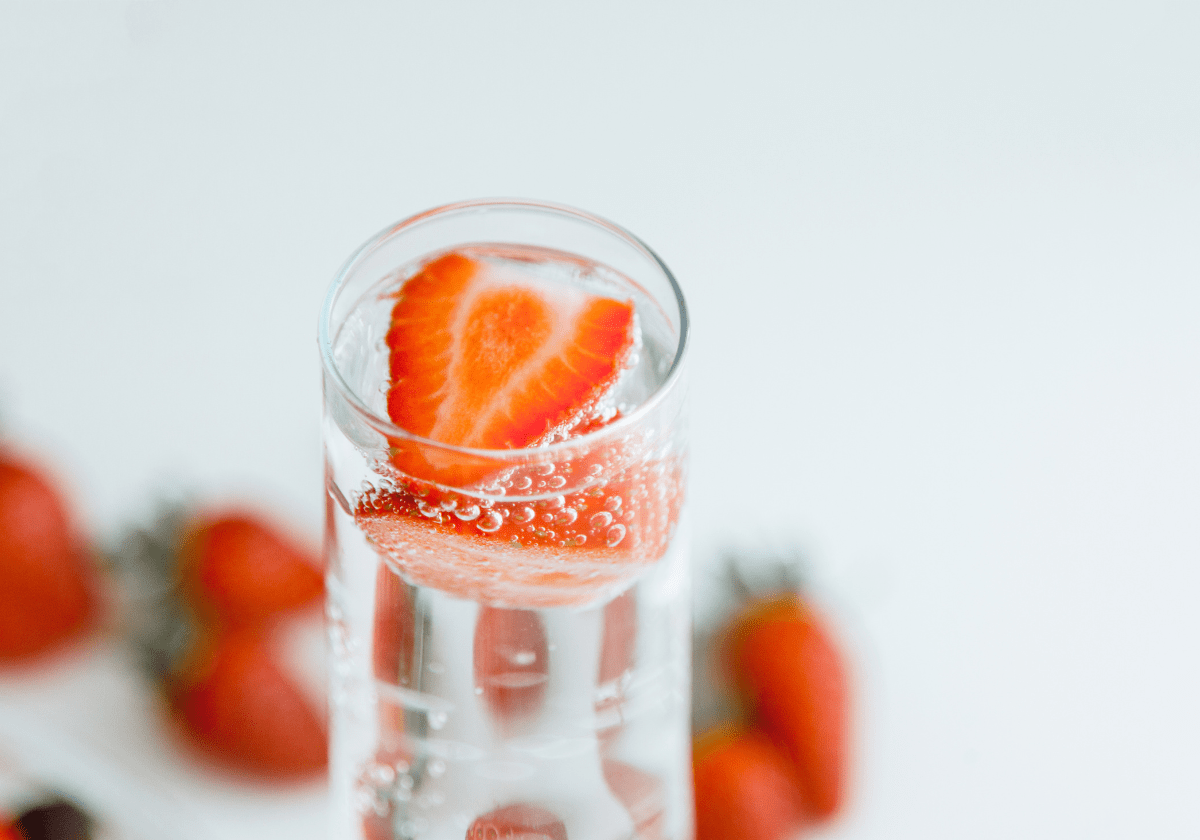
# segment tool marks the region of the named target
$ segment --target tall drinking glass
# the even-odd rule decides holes
[[[684,840],[692,835],[689,721],[689,574],[685,535],[687,317],[682,294],[666,266],[637,238],[609,222],[571,208],[516,200],[469,202],[442,207],[400,222],[363,245],[336,276],[322,313],[319,337],[324,373],[329,635],[331,648],[331,772],[334,837],[374,840],[544,837],[550,840]],[[448,252],[467,256],[506,276],[532,277],[545,288],[633,303],[636,338],[627,366],[584,431],[525,449],[471,449],[413,435],[389,420],[389,324],[406,280]]]

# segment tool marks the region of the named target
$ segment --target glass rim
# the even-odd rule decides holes
[[[690,334],[688,311],[682,291],[673,274],[660,257],[641,239],[626,229],[602,217],[562,204],[517,198],[484,198],[450,203],[429,209],[388,226],[359,246],[350,256],[334,276],[321,310],[318,328],[318,342],[324,368],[347,404],[370,425],[390,438],[397,438],[456,453],[499,460],[519,461],[534,455],[551,454],[580,448],[632,426],[656,408],[675,387],[681,376]],[[580,436],[545,444],[513,449],[483,449],[449,444],[409,432],[375,413],[346,381],[334,360],[330,327],[334,306],[352,273],[369,255],[390,238],[438,217],[466,211],[501,208],[536,210],[573,218],[608,231],[632,246],[655,265],[668,282],[679,311],[679,337],[671,367],[659,386],[631,412],[593,431]]]

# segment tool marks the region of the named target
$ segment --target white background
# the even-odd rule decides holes
[[[693,506],[699,575],[721,546],[801,546],[852,655],[859,687],[860,733],[854,811],[830,835],[843,838],[1190,837],[1200,835],[1200,655],[1200,222],[1200,6],[1186,2],[807,2],[769,4],[478,2],[313,5],[161,2],[0,5],[0,400],[8,437],[53,463],[97,538],[108,538],[166,488],[258,497],[316,542],[322,507],[316,318],[327,284],[347,254],[382,226],[431,206],[474,196],[516,195],[573,204],[617,221],[647,240],[673,269],[688,295],[693,319]],[[322,837],[321,793],[236,790],[173,766],[133,685],[105,652],[54,674],[0,681],[0,725],[40,719],[76,734],[95,754],[219,837]]]

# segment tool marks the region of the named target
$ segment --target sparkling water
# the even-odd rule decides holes
[[[689,596],[683,487],[686,468],[686,436],[678,401],[658,399],[678,343],[660,309],[640,288],[610,269],[553,252],[491,247],[467,252],[499,277],[518,274],[552,292],[556,284],[635,302],[639,337],[633,360],[611,395],[595,408],[601,421],[621,416],[597,446],[514,462],[473,488],[444,488],[411,481],[388,462],[393,442],[326,382],[328,610],[332,665],[332,779],[335,837],[381,840],[519,837],[582,840],[683,840],[691,835],[689,724]],[[385,339],[395,291],[419,265],[390,274],[363,296],[333,335],[333,358],[344,381],[372,413],[386,418],[387,350]],[[504,542],[488,540],[499,529],[517,535]],[[658,400],[651,411],[637,408],[648,399]]]

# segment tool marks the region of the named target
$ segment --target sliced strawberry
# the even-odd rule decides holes
[[[724,728],[703,735],[694,744],[693,773],[696,813],[696,840],[789,840],[808,822],[805,807],[794,773],[785,755],[762,733]]]
[[[553,813],[538,806],[521,803],[499,808],[474,820],[465,836],[466,840],[567,840],[567,833],[563,822]]]
[[[586,419],[598,400],[613,386],[625,366],[635,342],[633,303],[596,296],[575,288],[539,281],[453,251],[428,263],[401,287],[387,334],[391,381],[387,402],[389,416],[396,425],[416,435],[445,444],[482,449],[525,448],[547,440]],[[446,484],[465,483],[482,478],[488,467],[466,459],[433,454],[414,444],[393,440],[393,461],[402,472]]]
[[[228,510],[201,516],[188,528],[180,549],[180,563],[191,596],[204,611],[214,613],[221,621],[234,626],[258,625],[282,613],[316,603],[323,595],[323,575],[317,557],[297,544],[279,530],[256,515],[237,510]]]
[[[311,777],[325,770],[327,754],[327,737],[322,718],[293,680],[278,666],[262,633],[251,631],[226,632],[195,652],[190,666],[168,683],[168,697],[174,718],[202,751],[218,762],[233,769],[265,778]]]
[[[817,614],[800,597],[789,594],[766,599],[750,607],[734,622],[728,636],[726,651],[728,666],[756,714],[762,729],[791,756],[811,813],[820,820],[837,813],[844,800],[848,761],[849,692],[848,678],[841,654]]]
[[[480,608],[474,635],[473,657],[475,685],[481,689],[483,698],[494,721],[506,729],[536,714],[540,709],[546,690],[549,671],[549,653],[545,629],[537,613],[529,610],[493,608],[485,606]]]
[[[97,603],[97,579],[84,545],[72,523],[64,499],[38,468],[0,451],[0,663],[27,660],[81,635],[89,626]]]
[[[652,464],[637,462],[605,483],[562,496],[532,501],[491,501],[442,491],[419,482],[399,480],[394,489],[372,489],[357,498],[354,513],[357,524],[369,541],[414,583],[443,590],[455,596],[500,606],[522,607],[581,606],[600,600],[626,587],[635,576],[664,555],[673,536],[683,499],[682,468],[675,462]],[[584,466],[565,465],[559,471],[585,472]]]

